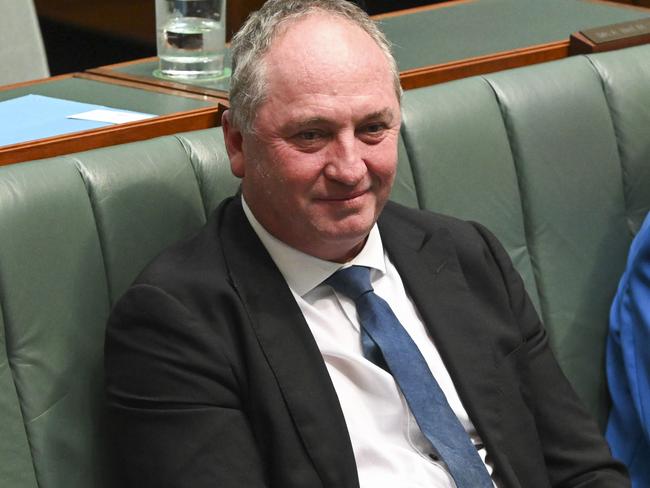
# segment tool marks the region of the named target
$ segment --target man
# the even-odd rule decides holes
[[[232,43],[234,61],[230,110],[224,114],[223,128],[233,173],[242,179],[241,195],[222,203],[200,234],[164,253],[148,267],[117,304],[109,324],[106,346],[107,384],[119,486],[262,487],[506,487],[624,487],[628,482],[553,359],[544,331],[507,256],[492,236],[479,226],[386,203],[395,174],[400,121],[399,78],[386,41],[362,11],[344,0],[271,0],[247,22]],[[352,297],[338,278],[353,269],[370,277],[373,291]],[[386,330],[374,327],[383,320],[392,323]]]

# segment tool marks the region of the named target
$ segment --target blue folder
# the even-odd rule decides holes
[[[19,143],[74,132],[98,128],[114,124],[106,122],[72,119],[66,117],[95,109],[102,109],[123,112],[136,113],[125,110],[118,110],[104,106],[84,103],[54,98],[38,95],[28,95],[0,102],[0,146]]]

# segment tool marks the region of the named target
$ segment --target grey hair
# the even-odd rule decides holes
[[[400,101],[402,92],[397,65],[391,51],[390,42],[363,10],[346,0],[268,0],[258,11],[251,14],[243,26],[234,36],[231,43],[232,69],[230,92],[230,105],[231,121],[234,126],[245,132],[252,132],[256,111],[266,97],[266,66],[263,59],[276,36],[281,32],[281,28],[289,22],[293,22],[312,14],[320,12],[344,19],[359,27],[371,37],[384,54],[388,62],[393,78],[396,95]]]

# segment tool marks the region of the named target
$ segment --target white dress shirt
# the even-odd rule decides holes
[[[336,292],[322,282],[339,269],[351,265],[362,265],[371,268],[371,283],[376,293],[388,302],[394,313],[419,348],[448,402],[476,446],[482,443],[459,398],[453,383],[414,305],[406,292],[399,274],[385,252],[377,226],[373,227],[361,252],[351,262],[344,264],[326,261],[303,253],[287,245],[267,232],[256,219],[242,197],[245,215],[282,274],[303,314],[320,350],[339,399],[351,439],[361,488],[449,488],[455,485],[444,464],[433,459],[430,444],[421,432],[396,383],[391,375],[365,358],[362,354],[359,323],[355,305],[351,299]],[[480,448],[478,453],[486,463],[486,449]],[[490,474],[493,467],[487,464]]]

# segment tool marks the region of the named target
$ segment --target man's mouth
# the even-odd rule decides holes
[[[368,192],[367,188],[366,190],[361,190],[345,194],[337,195],[328,195],[318,199],[320,200],[334,202],[341,202],[350,201],[362,196]]]

